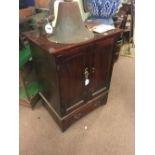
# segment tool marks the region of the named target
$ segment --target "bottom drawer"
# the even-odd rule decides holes
[[[43,102],[45,106],[54,119],[61,129],[63,131],[64,131],[72,124],[78,120],[82,117],[90,112],[94,109],[101,105],[106,104],[108,96],[108,90],[95,97],[89,101],[79,107],[65,116],[64,117],[60,117],[54,110],[50,105],[43,95],[41,93],[41,96],[44,102]]]
[[[106,104],[107,99],[108,95],[108,93],[105,94],[105,92],[103,97],[102,94],[99,96],[98,96],[90,101],[89,101],[84,105],[80,107],[74,111],[70,114],[64,117],[64,118],[62,122],[62,128],[63,132],[65,130],[72,124],[84,116],[90,112],[94,109],[100,106],[101,105]]]

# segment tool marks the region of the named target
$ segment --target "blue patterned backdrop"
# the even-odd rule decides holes
[[[114,16],[117,10],[120,3],[120,0],[87,0],[88,2],[89,7],[91,10],[92,16],[97,17],[104,17],[108,18]]]
[[[35,0],[19,0],[19,7],[20,9],[25,8],[30,6],[34,6],[35,4]]]

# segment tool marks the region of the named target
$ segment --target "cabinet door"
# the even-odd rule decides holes
[[[112,68],[112,63],[113,45],[113,39],[108,39],[106,40],[97,42],[95,48],[94,52],[93,53],[94,59],[93,64],[91,69],[92,77],[92,81],[90,91],[92,96],[95,96],[103,92],[108,89],[110,80],[110,76]]]
[[[67,54],[64,54],[58,58],[59,69],[59,73],[60,91],[60,97],[61,103],[64,108],[65,113],[66,113],[76,108],[85,102],[85,98],[87,94],[87,89],[89,88],[85,86],[85,70],[87,70],[88,69],[92,62],[92,49],[93,49],[91,45],[87,45],[82,47],[73,49],[74,50],[67,51]]]

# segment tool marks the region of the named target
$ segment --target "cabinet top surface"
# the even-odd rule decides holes
[[[80,46],[87,44],[92,43],[95,41],[99,40],[103,40],[109,38],[113,38],[120,35],[122,31],[123,30],[118,29],[114,29],[114,30],[109,31],[105,33],[101,34],[94,33],[94,38],[84,42],[73,44],[63,44],[51,42],[48,40],[46,35],[38,35],[37,31],[31,31],[23,33],[30,42],[32,42],[44,50],[52,54],[56,54],[62,51],[66,50]]]

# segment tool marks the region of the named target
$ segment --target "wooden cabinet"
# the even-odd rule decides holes
[[[44,101],[45,101],[45,105],[63,131],[68,128],[71,124],[80,118],[100,105],[105,104],[107,100],[108,93],[115,56],[118,51],[115,50],[117,38],[120,36],[121,32],[120,30],[111,31],[105,35],[103,34],[95,34],[94,39],[82,43],[76,44],[65,45],[61,44],[52,43],[47,40],[45,36],[37,37],[36,32],[29,32],[25,34],[29,40],[33,59],[38,79],[39,82],[43,85],[44,89],[40,94]]]
[[[97,42],[96,45],[94,52],[93,59],[93,64],[91,68],[92,74],[92,85],[90,89],[93,97],[100,93],[104,91],[109,88],[110,77],[110,73],[112,64],[113,52],[114,39],[108,39],[106,40]]]
[[[92,45],[87,45],[80,48],[71,49],[67,55],[61,56],[58,59],[59,70],[58,73],[60,81],[60,87],[61,85],[60,93],[62,105],[64,105],[65,111],[65,113],[69,113],[67,112],[73,109],[74,109],[84,103],[85,100],[87,96],[87,86],[85,86],[85,73],[86,69],[91,66],[92,52]],[[88,77],[89,79],[89,74]]]

